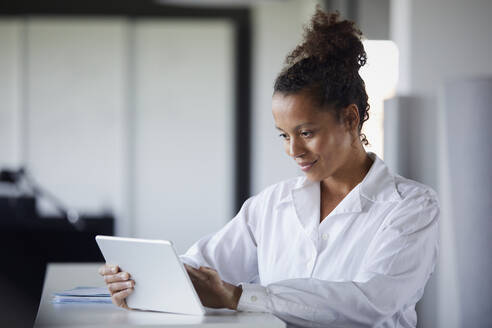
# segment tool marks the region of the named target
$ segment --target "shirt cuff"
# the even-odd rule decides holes
[[[242,286],[242,293],[238,303],[237,310],[245,312],[270,312],[267,307],[269,297],[267,288],[261,285],[257,284],[252,284],[242,283],[238,285]]]

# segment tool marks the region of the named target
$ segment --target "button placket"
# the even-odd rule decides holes
[[[310,273],[313,269],[317,260],[318,252],[317,248],[312,248],[312,249],[309,256],[307,264],[308,271],[309,269]],[[319,242],[316,243],[319,245]]]

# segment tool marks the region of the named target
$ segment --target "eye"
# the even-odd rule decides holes
[[[304,131],[300,133],[302,134],[301,135],[306,138],[309,138],[313,136],[313,132],[311,131]]]
[[[288,138],[287,134],[283,133],[281,133],[280,132],[279,137],[285,140],[288,140]]]

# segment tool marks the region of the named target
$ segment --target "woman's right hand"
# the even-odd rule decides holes
[[[127,272],[121,271],[117,265],[104,264],[106,265],[101,266],[98,271],[100,275],[104,277],[105,282],[111,295],[112,302],[117,306],[127,309],[129,309],[126,303],[125,299],[132,293],[135,282],[130,279],[130,274]]]

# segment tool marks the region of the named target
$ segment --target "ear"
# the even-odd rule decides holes
[[[360,120],[359,113],[357,105],[353,104],[349,105],[343,109],[343,121],[346,127],[350,132],[354,132],[354,131],[358,133],[358,128]]]

